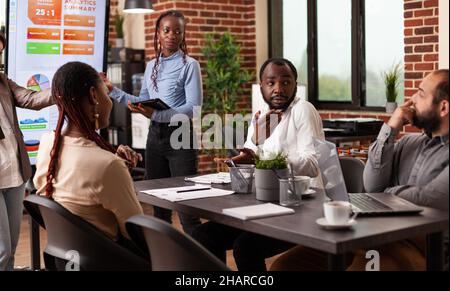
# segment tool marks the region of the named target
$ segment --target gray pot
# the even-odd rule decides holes
[[[280,184],[277,176],[273,170],[269,170],[255,169],[255,176],[256,200],[271,202],[269,201],[278,202],[279,200],[279,186]],[[275,170],[279,177],[286,178],[290,175],[288,169],[283,169],[281,170]]]
[[[394,113],[397,108],[397,103],[395,102],[387,102],[386,105],[386,112],[390,114]]]
[[[122,38],[117,38],[115,39],[116,47],[117,48],[123,48],[124,46],[124,39]]]

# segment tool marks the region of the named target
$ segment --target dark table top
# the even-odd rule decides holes
[[[418,215],[399,216],[367,217],[358,217],[357,224],[353,228],[344,230],[325,230],[315,223],[317,219],[323,217],[323,209],[322,205],[325,200],[325,195],[320,192],[305,200],[300,207],[293,207],[295,214],[245,221],[222,214],[222,209],[264,203],[256,200],[255,194],[243,194],[178,202],[175,203],[142,193],[137,194],[140,202],[183,212],[241,229],[313,248],[333,254],[341,254],[363,248],[367,248],[381,245],[400,240],[429,234],[442,232],[448,229],[449,216],[448,212],[428,208]],[[135,182],[136,192],[152,189],[166,188],[193,185],[193,183],[185,182],[183,178],[171,178],[167,179],[153,180]],[[215,188],[229,189],[229,186],[214,185]]]

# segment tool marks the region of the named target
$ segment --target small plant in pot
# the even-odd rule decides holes
[[[279,178],[287,178],[289,175],[287,158],[285,154],[279,153],[266,153],[262,152],[256,160],[255,181],[256,199],[262,201],[279,201]]]
[[[392,113],[396,110],[397,106],[398,89],[400,79],[402,70],[401,69],[401,63],[397,63],[399,64],[394,65],[391,69],[383,73],[383,77],[386,88],[386,101],[387,99],[386,108],[386,112],[388,113]]]
[[[116,34],[116,46],[117,48],[121,48],[124,47],[124,29],[123,31],[124,16],[119,13],[119,11],[116,11],[116,13],[114,17],[114,23]]]

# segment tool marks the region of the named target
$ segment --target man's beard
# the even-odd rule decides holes
[[[264,99],[269,106],[270,109],[279,110],[283,112],[284,112],[288,109],[290,105],[293,101],[295,96],[292,96],[290,99],[287,95],[281,94],[282,95],[273,96],[271,97],[269,103],[264,97]],[[285,99],[286,101],[286,103],[284,105],[280,106],[274,106],[271,101],[275,98],[280,98],[280,97]]]
[[[441,120],[438,115],[434,107],[433,109],[420,116],[417,113],[413,118],[413,125],[419,129],[423,129],[428,136],[432,136],[432,133],[439,129],[441,125]]]

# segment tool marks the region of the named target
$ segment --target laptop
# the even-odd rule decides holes
[[[335,144],[325,141],[314,139],[319,168],[321,173],[326,195],[333,201],[345,201],[351,203],[353,212],[364,215],[376,215],[399,214],[413,214],[420,213],[423,209],[408,201],[394,195],[385,193],[348,193],[346,187]]]

